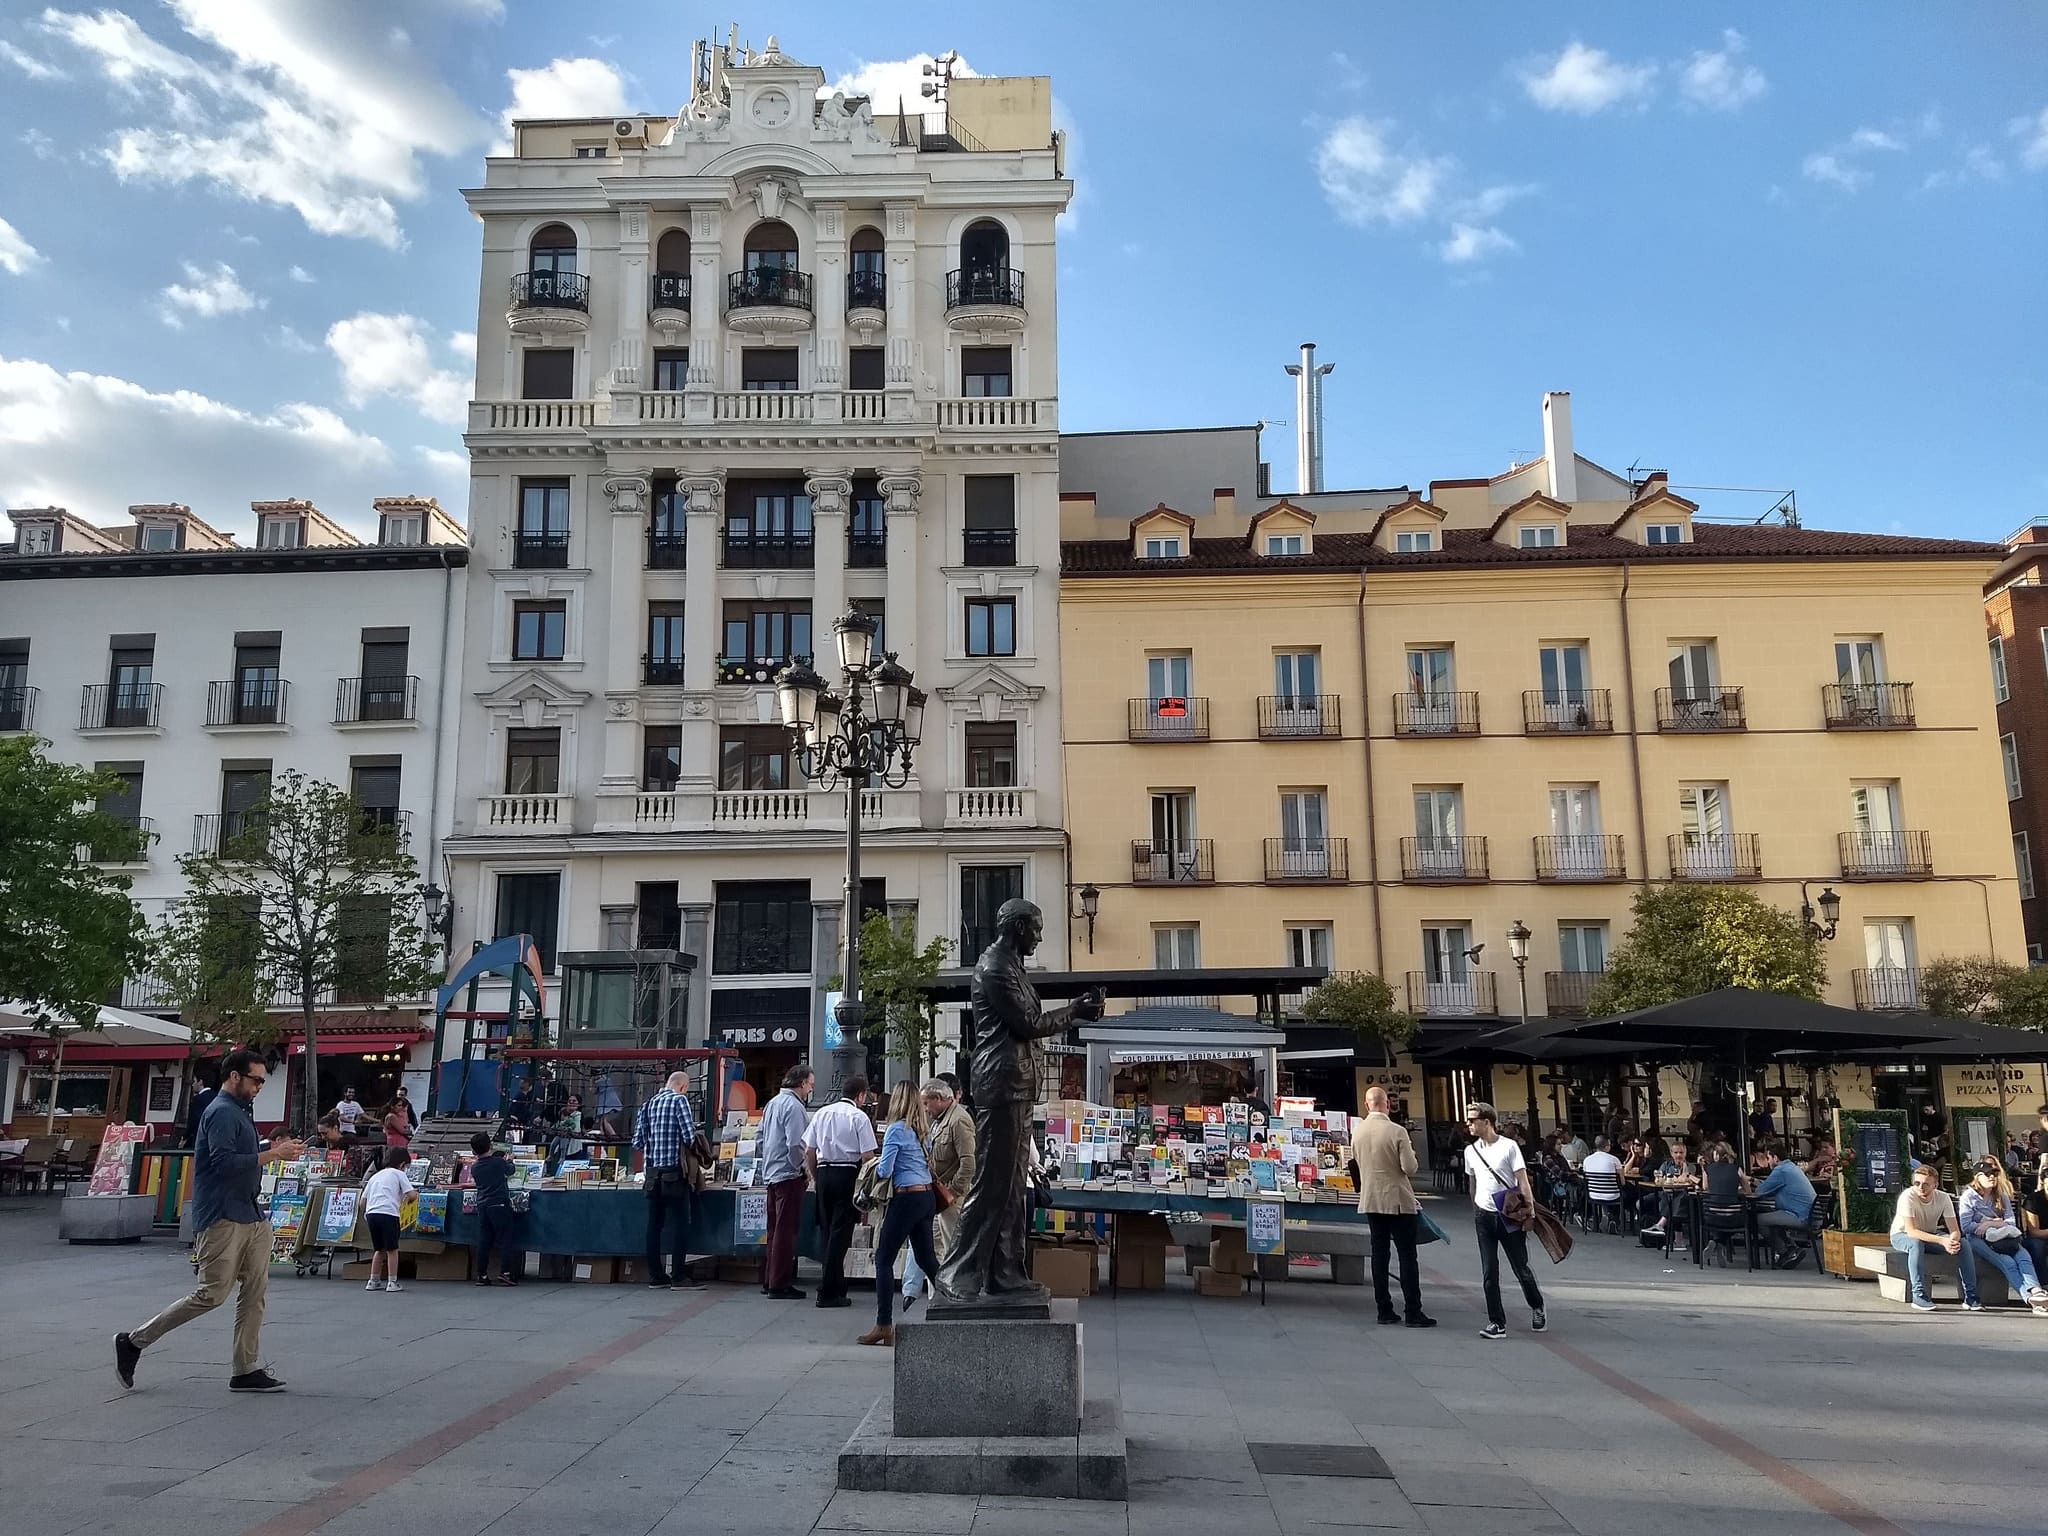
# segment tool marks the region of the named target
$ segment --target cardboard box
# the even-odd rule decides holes
[[[1234,1276],[1248,1276],[1256,1272],[1253,1260],[1246,1247],[1245,1231],[1240,1228],[1219,1228],[1209,1244],[1209,1267],[1222,1274]]]
[[[1097,1270],[1097,1250],[1094,1244],[1077,1244],[1070,1246],[1041,1245],[1032,1255],[1031,1277],[1048,1288],[1055,1298],[1077,1299],[1093,1294]]]
[[[719,1282],[759,1286],[762,1279],[763,1261],[753,1258],[721,1258],[717,1264],[716,1277]]]
[[[1129,1249],[1119,1248],[1116,1258],[1117,1283],[1120,1289],[1159,1291],[1165,1290],[1165,1248],[1158,1245]]]
[[[401,1274],[409,1273],[410,1278],[420,1281],[467,1281],[470,1277],[470,1251],[466,1248],[444,1248],[439,1252],[431,1253],[423,1252],[401,1255]]]
[[[1246,1294],[1247,1282],[1244,1276],[1209,1267],[1199,1271],[1196,1277],[1196,1288],[1199,1295],[1210,1297],[1241,1297]]]

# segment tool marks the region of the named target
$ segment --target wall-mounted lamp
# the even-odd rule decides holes
[[[1094,953],[1094,938],[1095,920],[1098,914],[1101,891],[1092,882],[1081,887],[1078,892],[1079,908],[1078,915],[1087,920],[1087,942],[1090,955]]]
[[[430,883],[420,888],[418,892],[429,931],[438,934],[445,949],[452,936],[453,912],[446,902],[446,893],[436,884]]]
[[[1801,917],[1809,938],[1815,941],[1831,941],[1836,937],[1841,907],[1840,897],[1832,888],[1824,888],[1818,899],[1820,921],[1816,921],[1815,905],[1808,899],[1808,883],[1802,882]]]

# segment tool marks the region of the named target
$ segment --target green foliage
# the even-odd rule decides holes
[[[1308,1021],[1346,1028],[1395,1050],[1407,1045],[1417,1027],[1415,1018],[1396,1007],[1392,989],[1382,977],[1369,972],[1341,972],[1332,974],[1310,992],[1303,1007],[1303,1015]]]
[[[35,1004],[56,1025],[96,1027],[99,1008],[144,961],[147,926],[129,895],[129,880],[86,861],[85,853],[110,861],[139,852],[143,833],[97,808],[99,800],[120,792],[120,780],[49,759],[36,739],[26,736],[0,740],[0,998]]]
[[[1748,891],[1701,883],[1681,882],[1639,891],[1633,901],[1633,927],[1609,955],[1606,974],[1588,1001],[1593,1017],[1658,1005],[1732,986],[1818,999],[1826,982],[1826,963],[1796,915],[1779,910]]]
[[[886,1038],[888,1053],[895,1058],[921,1064],[926,1073],[937,1071],[937,1017],[927,992],[945,964],[952,942],[939,936],[920,947],[917,942],[915,919],[907,913],[895,923],[884,913],[869,913],[861,923],[859,981],[867,1016],[861,1033],[868,1038]]]
[[[439,979],[438,948],[424,927],[418,896],[419,870],[396,829],[373,824],[360,801],[336,786],[290,771],[274,781],[267,797],[225,832],[217,852],[184,856],[179,862],[190,891],[156,931],[155,970],[182,1016],[218,1039],[260,1044],[276,1036],[272,1003],[296,1007],[304,1034],[307,1119],[319,1103],[316,1009],[328,1003],[371,1005],[422,995]]]
[[[1982,956],[1937,958],[1922,969],[1920,999],[1928,1012],[1943,1017],[1976,1018],[2005,1027],[2048,1031],[2048,967],[2025,967]]]
[[[1910,1170],[1906,1159],[1912,1147],[1908,1115],[1902,1110],[1837,1110],[1839,1133],[1837,1144],[1838,1170],[1836,1180],[1835,1219],[1845,1231],[1867,1233],[1888,1233],[1896,1205],[1897,1194],[1873,1194],[1862,1191],[1856,1144],[1856,1127],[1868,1124],[1885,1124],[1896,1132],[1895,1146],[1897,1153],[1896,1182],[1903,1188]],[[1842,1216],[1846,1200],[1846,1221]]]

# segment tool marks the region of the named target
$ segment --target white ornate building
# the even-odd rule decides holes
[[[920,933],[971,946],[1003,897],[1022,893],[1048,910],[1047,964],[1064,962],[1066,938],[1057,689],[1058,491],[1055,222],[1070,196],[1044,78],[955,80],[941,121],[823,92],[824,72],[783,56],[772,39],[762,53],[698,45],[688,103],[679,116],[525,123],[467,200],[482,226],[478,369],[468,435],[473,533],[455,831],[447,843],[456,953],[499,933],[533,931],[551,968],[562,951],[674,946],[696,956],[687,1041],[739,1043],[758,1088],[823,1044],[822,990],[840,964],[845,794],[808,788],[790,759],[767,682],[790,655],[830,652],[831,620],[853,605],[882,619],[883,641],[931,695],[913,782],[865,794],[864,901],[916,913]]]

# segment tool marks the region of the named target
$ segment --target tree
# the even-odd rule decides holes
[[[1310,992],[1303,1007],[1303,1016],[1311,1022],[1351,1029],[1362,1037],[1378,1041],[1391,1052],[1406,1046],[1416,1029],[1416,1018],[1396,1007],[1392,990],[1384,978],[1369,972],[1339,972],[1328,977]]]
[[[1639,891],[1634,898],[1632,929],[1609,955],[1605,976],[1589,998],[1589,1012],[1598,1016],[1653,1006],[1733,986],[1818,1000],[1826,981],[1826,962],[1799,918],[1746,891],[1701,883],[1679,882]]]
[[[269,1004],[287,1000],[298,1009],[305,1054],[305,1120],[316,1119],[320,1105],[316,1012],[322,1002],[377,1003],[423,994],[439,979],[437,956],[420,911],[418,870],[399,827],[379,820],[347,791],[290,771],[275,781],[262,803],[224,822],[216,850],[180,858],[188,892],[156,932],[156,970],[181,1012],[224,1040],[263,1044],[278,1034]]]
[[[1920,1001],[1927,1012],[1942,1017],[1977,1018],[2005,1027],[2048,1031],[2048,968],[2025,967],[1987,957],[1943,957],[1930,962],[1921,972]]]
[[[928,991],[944,966],[952,941],[937,936],[921,947],[917,944],[915,919],[907,913],[895,922],[882,912],[865,916],[860,929],[860,982],[867,1011],[861,1034],[868,1038],[885,1038],[889,1056],[918,1065],[928,1074],[937,1072],[937,1013]]]
[[[51,1110],[54,1117],[64,1029],[97,1028],[100,1007],[142,963],[146,950],[146,924],[129,894],[129,881],[93,861],[120,862],[140,851],[145,836],[137,827],[98,807],[124,787],[118,778],[53,761],[34,737],[0,739],[0,1000],[21,1001],[59,1044],[51,1088]]]

